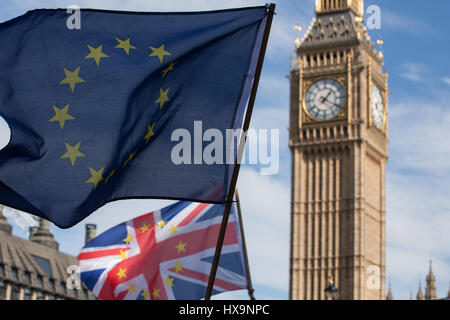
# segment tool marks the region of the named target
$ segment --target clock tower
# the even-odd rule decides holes
[[[363,0],[316,0],[316,15],[301,41],[296,41],[296,57],[293,61],[290,76],[290,146],[292,158],[290,289],[290,298],[311,300],[326,299],[325,288],[332,284],[338,288],[336,299],[385,299],[385,168],[388,155],[388,93],[387,74],[383,72],[383,54],[375,48],[364,25]]]

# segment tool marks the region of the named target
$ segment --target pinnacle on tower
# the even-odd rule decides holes
[[[386,296],[386,300],[394,300],[391,287],[391,283],[389,283],[389,287],[388,292]]]
[[[424,299],[421,283],[420,279],[419,282],[419,286],[418,291],[416,297],[417,300],[422,300]]]
[[[435,284],[435,277],[432,270],[432,260],[430,260],[430,265],[429,272],[426,278],[426,282],[425,297],[426,300],[433,300],[437,299],[437,296]]]

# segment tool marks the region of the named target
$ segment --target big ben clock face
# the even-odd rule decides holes
[[[373,118],[373,122],[378,129],[381,129],[383,125],[384,115],[384,105],[381,93],[378,87],[374,85],[372,88],[371,93],[370,103],[372,118]]]
[[[330,78],[322,79],[315,82],[310,86],[307,92],[305,102],[306,109],[310,116],[316,120],[324,121],[333,119],[335,117],[341,112],[345,105],[346,97],[345,91],[342,85],[337,81]]]

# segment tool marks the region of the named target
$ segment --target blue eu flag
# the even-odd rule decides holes
[[[0,203],[46,218],[61,227],[71,227],[107,202],[130,198],[159,198],[221,203],[225,201],[234,165],[227,162],[175,163],[172,158],[174,144],[172,133],[182,128],[194,138],[194,122],[201,122],[202,130],[214,129],[226,135],[226,130],[240,128],[251,88],[267,16],[266,6],[241,9],[191,13],[156,13],[122,12],[82,9],[80,29],[69,29],[66,24],[69,14],[64,10],[35,10],[0,25],[0,114],[11,128],[11,141],[0,153]],[[208,142],[202,141],[195,148],[203,148]]]

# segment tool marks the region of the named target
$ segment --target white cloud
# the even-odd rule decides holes
[[[450,77],[445,77],[442,79],[445,84],[450,85]]]
[[[421,82],[426,81],[426,76],[428,75],[429,71],[428,67],[422,64],[409,62],[410,63],[407,63],[403,64],[402,68],[403,70],[399,75],[404,78],[411,81],[416,82]]]
[[[390,246],[401,248],[408,250],[413,250],[418,254],[423,254],[432,255],[437,258],[450,261],[450,255],[448,245],[450,242],[450,235],[447,230],[450,230],[450,217],[449,213],[450,205],[450,201],[447,196],[450,189],[450,183],[443,183],[436,186],[432,178],[426,178],[422,176],[415,176],[404,174],[398,174],[390,173],[387,189],[388,200],[387,213],[387,239]]]
[[[447,125],[450,121],[450,104],[445,96],[432,101],[408,99],[399,104],[394,105],[390,107],[390,144],[391,154],[390,161],[397,169],[411,169],[415,170],[436,176],[443,176],[444,174],[450,174],[450,145],[442,142],[450,140],[450,132]]]

